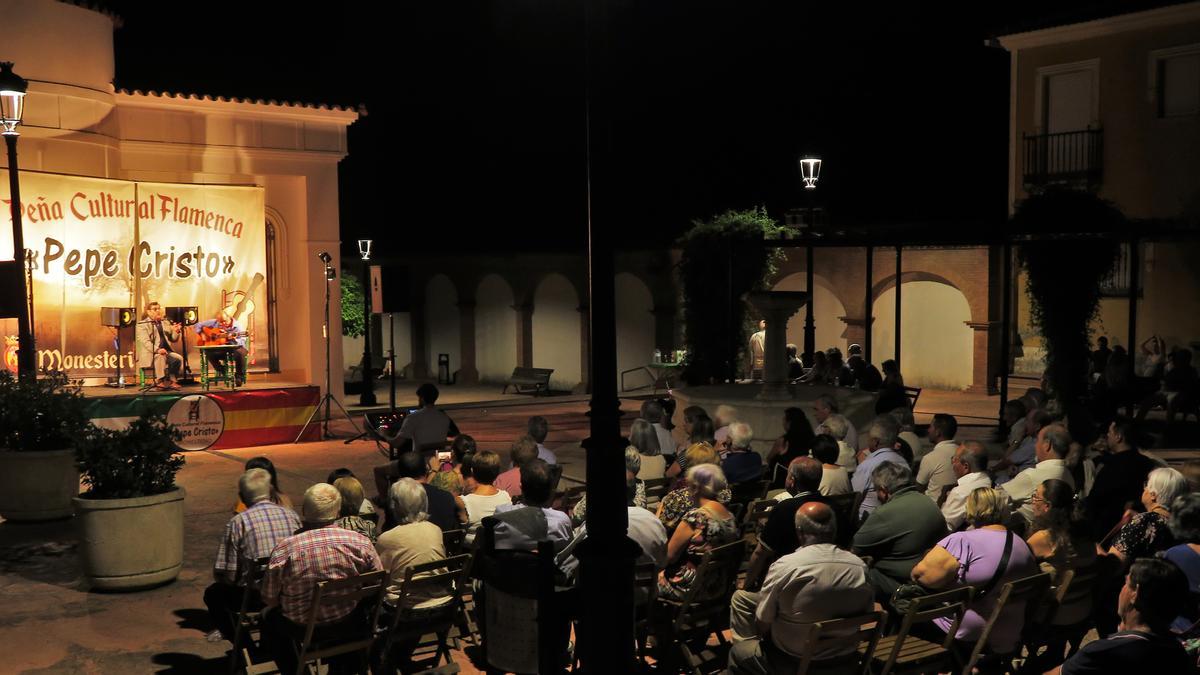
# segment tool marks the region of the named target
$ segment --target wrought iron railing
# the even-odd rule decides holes
[[[1103,139],[1102,128],[1089,128],[1084,130],[1067,132],[1032,134],[1024,135],[1024,184],[1028,187],[1039,187],[1052,184],[1084,184],[1089,187],[1096,187],[1101,182],[1103,165]]]

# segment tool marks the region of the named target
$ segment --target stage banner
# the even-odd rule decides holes
[[[100,307],[133,307],[139,320],[147,303],[197,308],[200,320],[211,318],[221,309],[227,310],[248,333],[250,363],[265,363],[269,357],[265,283],[266,259],[264,192],[261,187],[137,182],[22,171],[20,175],[24,242],[32,257],[35,331],[39,367],[65,371],[73,377],[111,376],[119,364],[126,375],[136,376],[137,362],[136,327],[119,329],[101,325]],[[12,228],[7,170],[0,170],[0,198],[3,202],[0,260],[13,260]],[[2,323],[6,343],[5,366],[15,371],[16,325],[11,319]],[[193,329],[185,329],[192,363],[198,363]]]

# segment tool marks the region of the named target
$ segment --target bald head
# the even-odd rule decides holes
[[[805,456],[794,459],[789,465],[785,487],[793,494],[804,492],[818,492],[823,473],[823,469],[820,460]]]
[[[799,541],[802,546],[821,543],[832,543],[836,540],[837,528],[835,515],[831,507],[824,503],[818,502],[805,502],[797,511],[795,518],[795,524]]]

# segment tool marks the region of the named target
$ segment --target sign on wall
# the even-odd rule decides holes
[[[238,316],[238,324],[249,333],[250,362],[268,359],[264,191],[260,187],[147,183],[21,171],[20,175],[24,242],[32,257],[35,331],[39,367],[66,371],[75,377],[110,375],[119,363],[127,373],[136,369],[135,328],[121,329],[120,350],[116,346],[117,329],[100,325],[100,307],[137,307],[139,319],[149,301],[168,306],[197,306],[201,319],[212,318],[220,308]],[[13,260],[12,226],[7,171],[0,169],[0,260]],[[16,349],[15,320],[4,322],[6,350]],[[15,369],[15,360],[5,359],[5,366]]]

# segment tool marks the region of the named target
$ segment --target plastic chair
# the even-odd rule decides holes
[[[400,640],[414,644],[414,650],[424,646],[419,642],[425,635],[434,634],[437,640],[429,644],[435,647],[433,659],[429,666],[436,667],[441,659],[451,663],[450,649],[447,643],[450,632],[459,619],[462,606],[462,593],[467,580],[467,565],[470,555],[458,555],[444,559],[410,566],[406,570],[399,592],[390,626],[382,632],[383,644],[380,653],[385,672],[393,672],[395,660],[392,650]],[[433,607],[416,607],[427,598],[437,596],[444,593],[450,599]],[[408,660],[412,653],[400,657]]]
[[[1052,578],[1049,573],[1041,573],[1006,583],[1002,586],[992,611],[982,631],[962,669],[963,675],[970,675],[982,658],[997,659],[1009,663],[1021,648],[1018,643],[1017,652],[1004,654],[996,653],[985,653],[990,635],[1004,608],[1010,603],[1025,602],[1027,610],[1037,606],[1050,589]]]
[[[879,675],[888,675],[892,673],[936,673],[951,669],[955,660],[951,649],[958,629],[974,592],[973,587],[965,586],[947,591],[913,599],[902,619],[899,630],[895,635],[879,638],[870,662]],[[929,622],[940,618],[950,618],[952,622],[941,644],[932,642],[910,635],[913,624]]]
[[[296,675],[302,675],[307,671],[309,662],[316,661],[318,673],[321,661],[333,656],[361,652],[364,671],[368,665],[368,653],[377,631],[379,614],[386,588],[387,572],[380,570],[356,576],[319,582],[315,588],[308,619],[305,626],[303,637],[297,648],[298,658]],[[316,640],[314,635],[317,625],[317,617],[323,604],[331,601],[341,603],[353,601],[358,605],[371,607],[367,629],[364,634],[346,639]]]
[[[795,675],[806,675],[813,669],[826,673],[832,672],[847,673],[863,673],[873,657],[879,638],[879,632],[886,619],[886,612],[876,611],[857,616],[806,623],[795,622],[782,615],[776,616],[776,621],[807,631],[806,645]],[[827,653],[833,650],[845,651],[847,656],[822,659],[814,658],[819,654]]]

